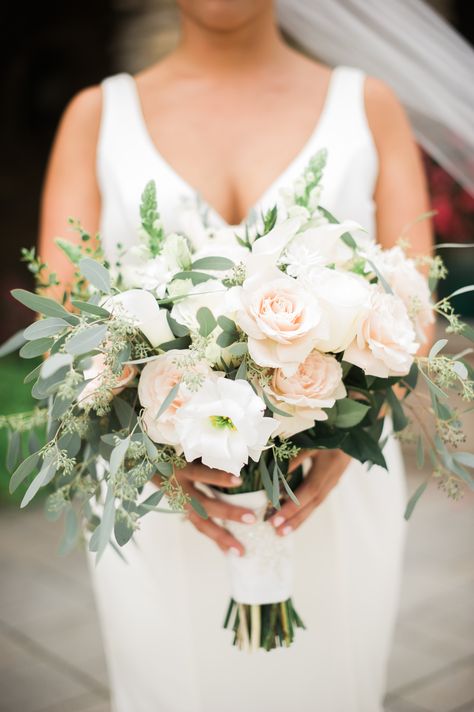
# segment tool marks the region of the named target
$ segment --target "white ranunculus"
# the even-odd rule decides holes
[[[176,429],[186,460],[190,462],[198,458],[208,467],[220,469],[238,476],[243,466],[247,464],[249,457],[257,462],[268,442],[269,438],[278,426],[278,422],[274,418],[264,417],[265,405],[262,399],[256,395],[248,382],[243,380],[232,380],[221,377],[216,379],[208,379],[203,385],[176,413]]]
[[[286,272],[294,277],[302,276],[316,267],[324,267],[330,265],[341,266],[348,262],[353,256],[352,250],[340,239],[344,233],[363,229],[355,221],[344,221],[343,223],[335,224],[326,223],[315,227],[311,227],[297,234],[288,245],[281,259],[281,263],[287,265]]]
[[[148,291],[141,289],[132,289],[106,298],[103,303],[104,307],[113,313],[122,313],[126,318],[130,319],[145,336],[153,347],[157,347],[175,338],[169,326],[167,318],[167,311],[159,306],[154,296]]]
[[[344,350],[352,341],[356,335],[358,320],[366,308],[370,298],[370,284],[363,278],[352,273],[326,268],[321,269],[315,268],[302,277],[301,281],[317,300],[321,314],[327,327],[327,333],[317,337],[314,347],[321,351],[337,353]]]
[[[183,372],[176,364],[177,359],[185,357],[189,353],[185,350],[171,350],[160,355],[155,359],[144,366],[139,380],[138,391],[139,400],[144,409],[142,418],[147,434],[156,443],[173,445],[181,453],[180,439],[176,431],[176,415],[178,411],[191,398],[192,393],[182,381]],[[176,396],[159,418],[155,418],[163,403],[171,390],[178,382],[180,385]],[[212,377],[212,373],[204,364],[199,363],[194,370],[206,377]]]
[[[414,260],[406,256],[404,252],[398,245],[388,250],[380,250],[374,260],[376,265],[396,295],[402,299],[413,321],[418,338],[422,341],[426,341],[425,328],[434,322],[433,306],[427,280],[417,268]]]
[[[356,337],[346,350],[344,354],[344,360],[362,368],[366,374],[384,378],[391,376],[402,376],[408,373],[413,362],[413,355],[417,352],[419,345],[416,341],[416,336],[414,328],[403,302],[398,296],[381,291],[380,287],[372,284],[370,302],[365,312],[359,319]]]
[[[312,350],[318,340],[329,338],[328,329],[322,318],[322,314],[318,302],[311,293],[295,280],[276,269],[261,272],[247,279],[242,286],[231,290],[235,310],[235,321],[248,336],[248,348],[250,356],[261,366],[281,368],[286,375],[292,375]]]
[[[342,368],[334,356],[323,354],[317,351],[312,351],[298,368],[295,374],[289,377],[284,374],[280,369],[276,369],[273,374],[272,379],[265,390],[271,401],[280,409],[293,417],[274,415],[281,423],[276,433],[286,438],[313,426],[315,421],[326,420],[328,416],[323,409],[330,408],[334,405],[335,401],[346,396],[346,390],[342,380]]]

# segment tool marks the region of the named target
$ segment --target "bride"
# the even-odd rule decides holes
[[[273,0],[178,0],[181,26],[180,44],[167,57],[134,77],[121,73],[77,95],[64,113],[52,151],[43,195],[41,225],[41,255],[67,283],[72,274],[51,240],[63,231],[68,215],[79,216],[88,230],[100,230],[107,259],[116,260],[118,244],[130,244],[137,238],[139,196],[148,179],[156,180],[161,215],[167,231],[183,229],[183,221],[207,220],[223,245],[259,212],[279,201],[279,189],[292,184],[316,150],[325,147],[329,153],[321,203],[339,217],[357,219],[385,248],[393,245],[404,228],[429,208],[421,162],[404,109],[386,84],[343,64],[331,69],[288,46],[279,31]],[[404,535],[405,484],[399,445],[391,438],[384,450],[390,472],[374,467],[370,471],[338,450],[313,455],[310,469],[298,492],[300,508],[288,501],[272,521],[280,536],[295,536],[296,601],[307,626],[291,649],[246,655],[231,647],[229,633],[221,628],[227,592],[223,555],[244,555],[243,545],[222,526],[221,519],[252,522],[252,512],[208,498],[198,484],[232,486],[232,475],[192,463],[179,473],[182,486],[202,503],[211,517],[204,521],[191,510],[186,516],[157,514],[146,518],[135,542],[125,550],[126,563],[109,550],[97,568],[91,566],[109,670],[114,712],[265,712],[269,711],[376,712],[382,709],[386,666],[396,613]],[[410,233],[414,253],[429,253],[432,237],[427,221],[415,225]]]

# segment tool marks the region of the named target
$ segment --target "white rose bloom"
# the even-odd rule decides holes
[[[269,398],[279,409],[288,413],[293,417],[273,416],[280,421],[280,425],[276,433],[286,438],[312,427],[315,421],[326,420],[328,416],[323,409],[332,407],[337,399],[344,398],[347,394],[342,379],[342,369],[335,357],[323,354],[317,351],[313,351],[298,368],[293,376],[288,377],[279,369],[274,370],[271,382],[264,388]]]
[[[373,285],[371,289],[371,297],[369,305],[365,313],[359,320],[356,338],[344,353],[344,360],[362,368],[366,374],[384,378],[391,376],[402,376],[408,373],[413,362],[413,355],[417,352],[419,345],[416,341],[415,330],[402,300],[395,295],[385,293],[377,286]]]
[[[363,278],[355,274],[327,268],[320,269],[316,268],[307,272],[300,280],[316,298],[327,328],[327,333],[317,338],[314,347],[321,351],[337,353],[344,350],[352,341],[356,335],[358,320],[361,314],[365,311],[370,299],[370,284]]]
[[[101,304],[112,313],[122,314],[133,322],[143,333],[153,347],[157,347],[173,339],[174,335],[169,326],[167,318],[167,310],[160,308],[154,296],[148,291],[141,289],[132,289],[107,298]]]
[[[248,348],[250,355],[258,365],[282,369],[286,375],[292,375],[297,369],[299,365],[313,349],[318,340],[327,339],[329,335],[327,324],[323,321],[323,316],[318,302],[311,292],[295,280],[276,269],[259,273],[245,281],[242,287],[234,288],[231,296],[234,303],[236,322],[248,336]]]
[[[434,322],[433,306],[427,280],[417,268],[413,259],[407,257],[399,245],[387,250],[379,250],[374,262],[396,295],[402,299],[414,323],[417,336],[422,342],[426,341],[425,328]]]
[[[316,267],[324,267],[328,265],[342,266],[352,258],[353,252],[340,238],[344,233],[363,229],[355,221],[347,221],[337,224],[326,223],[316,227],[311,227],[296,235],[287,247],[281,259],[281,263],[287,265],[287,273],[294,277],[305,275]]]
[[[199,457],[207,467],[220,469],[238,476],[250,458],[257,462],[278,424],[275,418],[264,417],[265,407],[263,400],[256,395],[248,382],[243,380],[234,381],[222,377],[214,380],[208,379],[204,384],[176,413],[176,428],[186,460],[190,462]]]
[[[156,416],[163,403],[173,387],[182,380],[183,372],[176,365],[176,359],[186,357],[187,350],[171,350],[160,355],[155,359],[147,363],[143,369],[139,380],[138,391],[139,400],[144,409],[143,414],[143,421],[147,434],[156,443],[173,445],[181,453],[180,439],[176,431],[176,415],[179,409],[190,399],[193,393],[181,382],[176,396],[157,420]],[[212,372],[201,363],[195,367],[196,373],[201,373],[207,377],[212,377]]]

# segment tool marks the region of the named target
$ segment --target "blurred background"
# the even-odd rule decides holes
[[[3,247],[0,268],[1,311],[0,316],[0,343],[27,324],[31,314],[10,297],[9,291],[16,287],[32,288],[32,280],[20,258],[20,249],[35,244],[42,181],[50,147],[62,111],[75,93],[113,73],[124,71],[134,73],[170,50],[178,37],[173,0],[87,0],[81,3],[42,2],[27,8],[22,3],[9,3],[3,10],[4,33],[0,49],[2,105],[0,139],[0,225]],[[40,504],[23,513],[18,513],[18,499],[7,496],[8,476],[3,465],[5,458],[5,438],[0,434],[0,712],[109,712],[105,667],[83,555],[78,552],[66,559],[56,557],[59,528],[44,521]],[[390,672],[387,709],[393,712],[466,712],[474,710],[474,572],[473,568],[474,502],[471,494],[455,505],[433,487],[424,496],[410,526],[401,614]],[[429,158],[425,159],[438,242],[474,242],[474,200]],[[0,363],[0,413],[28,410],[31,400],[22,380],[33,364],[10,356]],[[474,280],[474,252],[461,250],[442,251],[450,275],[440,287],[441,296]],[[429,4],[441,13],[473,44],[474,4],[468,0],[432,0]],[[423,474],[416,471],[411,445],[406,446],[409,489],[414,490]],[[469,294],[458,298],[454,306],[468,319],[474,318],[474,301]]]

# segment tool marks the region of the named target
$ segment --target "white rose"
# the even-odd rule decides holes
[[[238,325],[248,336],[248,348],[250,355],[258,365],[281,368],[287,376],[294,374],[299,365],[313,349],[317,341],[328,337],[327,325],[323,323],[321,310],[317,301],[308,290],[303,288],[298,282],[275,269],[267,272],[259,273],[245,281],[242,287],[232,290],[236,308],[235,318]]]
[[[388,250],[381,250],[376,261],[377,266],[397,296],[401,298],[413,320],[418,338],[422,341],[426,341],[425,328],[434,322],[434,315],[430,292],[426,278],[419,272],[413,259],[407,257],[400,247],[396,246]]]
[[[327,268],[321,269],[316,268],[305,275],[301,280],[316,298],[328,328],[328,332],[316,340],[315,346],[319,351],[336,353],[344,350],[352,341],[356,335],[358,320],[367,307],[370,297],[370,284],[363,278],[349,272],[345,272]]]
[[[346,390],[342,381],[342,369],[335,357],[323,354],[317,351],[313,351],[298,368],[295,374],[289,377],[284,374],[280,369],[275,369],[271,381],[265,390],[271,400],[280,409],[290,414],[292,417],[274,415],[281,422],[276,434],[286,437],[290,437],[296,433],[312,427],[315,421],[326,420],[328,416],[323,409],[332,407],[336,400],[346,397]]]
[[[180,438],[176,431],[176,412],[192,397],[192,392],[181,382],[183,374],[181,369],[176,366],[176,359],[186,356],[186,350],[170,350],[147,363],[143,369],[139,380],[138,391],[139,400],[144,409],[142,418],[147,433],[152,440],[157,443],[174,445],[181,453]],[[178,383],[180,383],[177,395],[157,420],[156,416],[171,389]],[[194,370],[205,375],[211,375],[210,370],[200,363]]]
[[[395,295],[384,293],[378,286],[372,285],[370,303],[365,313],[359,320],[356,338],[344,353],[344,360],[362,368],[366,374],[384,378],[391,376],[402,376],[408,373],[413,362],[413,355],[417,352],[419,345],[416,341],[415,331],[404,304],[400,298]]]
[[[271,435],[279,424],[275,419],[264,416],[265,404],[254,392],[249,383],[243,380],[234,381],[221,377],[216,379],[208,379],[198,391],[176,412],[176,431],[179,436],[186,460],[190,462],[199,457],[208,467],[221,469],[239,476],[243,466],[247,464],[249,457],[257,462]]]
[[[153,347],[157,347],[175,338],[169,326],[167,318],[167,311],[159,306],[154,296],[149,292],[142,289],[132,289],[107,298],[103,302],[103,306],[113,313],[123,314],[126,318],[130,319],[145,336]]]

